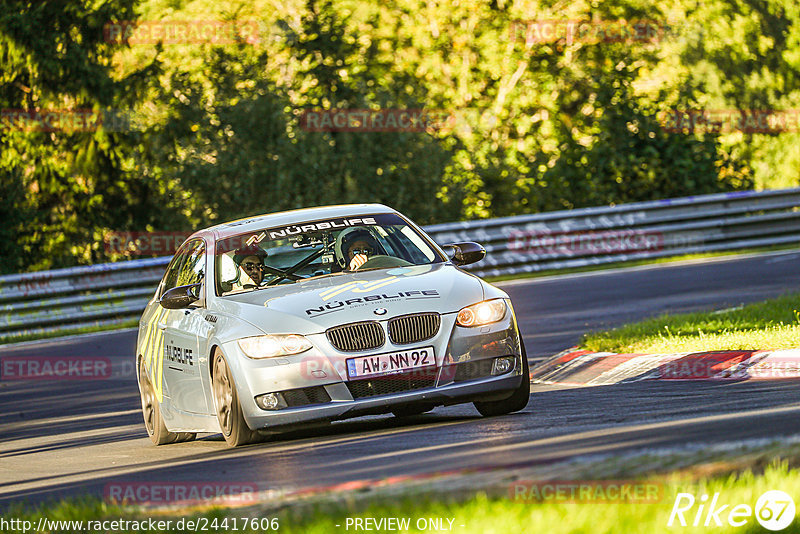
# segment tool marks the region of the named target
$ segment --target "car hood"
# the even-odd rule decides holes
[[[435,264],[368,271],[361,273],[347,273],[319,278],[218,298],[219,311],[236,316],[269,333],[294,333],[307,334],[318,333],[336,325],[365,320],[382,320],[409,313],[432,311],[443,313],[455,312],[463,307],[482,300],[484,295],[483,282],[449,264]]]

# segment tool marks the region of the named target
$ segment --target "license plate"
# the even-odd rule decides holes
[[[349,378],[358,378],[395,373],[424,367],[435,366],[435,359],[433,346],[419,348],[348,359],[347,368]]]

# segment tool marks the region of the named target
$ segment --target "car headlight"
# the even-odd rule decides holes
[[[238,344],[242,351],[250,358],[266,358],[298,354],[310,349],[312,345],[304,336],[295,334],[281,334],[279,335],[268,335],[244,338],[238,340]]]
[[[485,325],[500,321],[504,318],[506,311],[506,303],[504,299],[492,299],[475,304],[464,308],[459,311],[456,320],[457,325],[464,327],[472,327]]]

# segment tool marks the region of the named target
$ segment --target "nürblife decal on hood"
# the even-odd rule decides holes
[[[356,297],[348,299],[332,301],[315,308],[310,308],[305,310],[306,315],[310,317],[315,317],[347,309],[351,309],[370,305],[376,302],[389,302],[403,300],[428,299],[436,299],[440,298],[439,290],[431,289],[426,290],[413,290],[372,294],[361,297]]]
[[[372,281],[353,281],[330,288],[320,293],[320,297],[325,301],[343,293],[351,291],[354,293],[362,293],[371,292],[377,289],[384,287],[400,280],[398,276],[388,276],[390,277]]]

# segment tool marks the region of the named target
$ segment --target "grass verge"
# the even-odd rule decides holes
[[[797,348],[800,337],[800,294],[791,294],[762,302],[725,310],[661,316],[607,331],[588,334],[584,336],[581,346],[594,351],[649,353],[677,353],[698,351],[780,349]]]
[[[237,532],[260,533],[273,530],[286,533],[323,533],[355,531],[354,519],[408,519],[408,528],[381,529],[374,526],[372,530],[421,532],[442,531],[489,534],[497,533],[546,531],[550,534],[581,532],[604,533],[648,533],[669,531],[677,527],[682,532],[707,532],[709,527],[703,526],[707,513],[700,514],[699,527],[692,527],[703,495],[711,497],[718,493],[717,506],[728,505],[719,517],[722,526],[711,525],[714,532],[762,532],[755,514],[768,515],[762,508],[756,508],[760,496],[769,490],[780,490],[792,496],[800,495],[800,473],[785,461],[772,463],[760,472],[746,471],[725,475],[680,481],[681,474],[674,474],[669,478],[629,482],[659,488],[646,503],[614,497],[603,484],[595,484],[593,492],[576,499],[554,493],[551,498],[537,499],[536,495],[547,495],[543,481],[533,491],[531,486],[521,481],[511,482],[506,495],[479,493],[462,500],[445,500],[411,496],[359,506],[345,500],[312,508],[292,509],[273,512],[240,512],[218,509],[188,516],[133,512],[92,499],[75,500],[29,510],[18,507],[10,510],[0,518],[0,525],[9,533],[26,532],[21,528],[12,528],[10,520],[30,521],[34,529],[42,516],[51,521],[112,520],[122,518],[140,520],[150,518],[172,521],[171,528],[160,528],[162,532],[189,532],[186,521],[193,520],[204,526],[198,529],[207,532]],[[679,492],[695,496],[695,504],[682,514],[689,528],[681,528],[676,515],[672,529],[668,525]],[[732,507],[745,504],[752,512],[737,519],[745,521],[744,528],[732,526],[728,523]],[[246,517],[257,520],[256,528],[242,528]],[[797,532],[800,522],[795,519],[785,532]],[[135,529],[116,529],[105,526],[104,532],[129,532]],[[78,531],[74,524],[71,529],[51,527],[50,531]],[[184,528],[175,528],[179,518],[184,520]],[[263,528],[275,517],[272,528]],[[571,483],[593,484],[589,480]],[[685,497],[682,506],[689,502]]]

